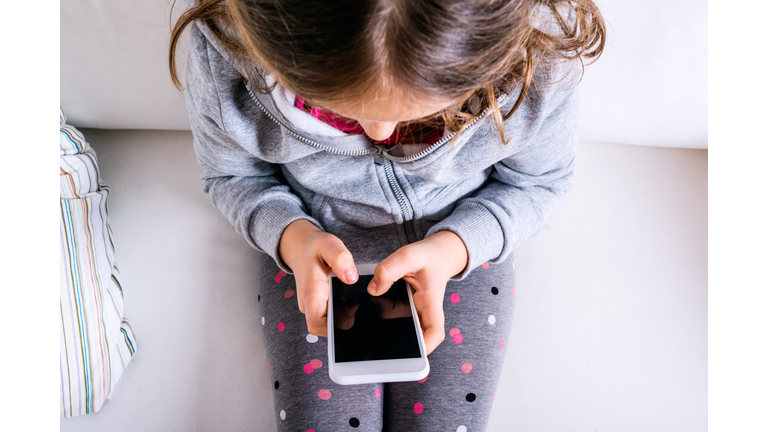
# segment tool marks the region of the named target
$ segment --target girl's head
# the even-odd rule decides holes
[[[194,19],[204,19],[209,27],[224,25],[234,30],[235,38],[227,38],[226,32],[212,28],[228,50],[237,57],[254,60],[280,83],[314,105],[357,120],[368,130],[383,126],[384,132],[393,124],[441,114],[449,127],[456,129],[487,105],[495,109],[498,121],[500,117],[495,96],[519,84],[526,91],[538,60],[555,58],[592,57],[602,52],[604,27],[599,12],[591,0],[343,0],[201,0],[198,6],[185,13],[176,25],[171,45],[171,70],[176,83],[173,49],[183,28]],[[540,5],[553,11],[564,34],[554,37],[534,27],[533,16],[541,11]],[[569,10],[575,11],[574,20],[568,23],[561,17]],[[515,108],[526,94],[523,90]]]

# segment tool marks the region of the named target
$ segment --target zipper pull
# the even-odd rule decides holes
[[[380,166],[382,165],[384,157],[383,154],[383,149],[379,148],[380,147],[375,147],[374,157],[374,161],[375,165]]]

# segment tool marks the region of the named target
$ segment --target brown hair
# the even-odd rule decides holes
[[[184,29],[194,20],[201,20],[211,31],[231,57],[245,62],[250,61],[310,103],[345,103],[376,88],[397,88],[406,90],[411,97],[435,97],[463,102],[454,108],[440,113],[442,120],[450,130],[459,130],[488,106],[492,110],[502,141],[506,142],[502,125],[520,106],[534,81],[534,71],[568,60],[596,59],[602,53],[605,42],[605,23],[593,0],[357,0],[200,0],[198,4],[182,14],[173,28],[169,52],[169,66],[174,85],[181,90],[175,59],[175,51]],[[503,116],[499,110],[497,97],[519,87],[521,91],[512,109]],[[535,23],[548,15],[555,18],[555,23]],[[271,90],[262,86],[258,90],[264,92]]]

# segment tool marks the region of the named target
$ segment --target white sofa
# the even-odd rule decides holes
[[[493,431],[702,431],[707,429],[707,14],[706,2],[652,0],[641,4],[607,0],[598,2],[609,25],[608,46],[602,59],[588,69],[582,84],[581,139],[576,186],[543,231],[516,250],[517,305],[507,356],[488,430]],[[61,4],[61,105],[70,123],[79,128],[98,154],[101,176],[111,186],[110,213],[118,262],[123,278],[126,312],[138,339],[138,350],[105,406],[97,413],[61,421],[61,431],[247,430],[268,431],[276,429],[268,370],[261,339],[253,262],[256,254],[202,194],[182,95],[173,88],[167,70],[170,0],[135,0],[131,2],[68,1]]]

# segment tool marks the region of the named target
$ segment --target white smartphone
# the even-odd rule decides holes
[[[375,264],[357,264],[359,279],[355,284],[346,285],[332,273],[329,280],[328,329],[328,350],[330,379],[342,385],[387,382],[414,381],[425,378],[430,373],[423,336],[417,313],[413,304],[411,287],[402,279],[396,282],[385,294],[375,297],[368,294],[367,287],[373,276]]]

